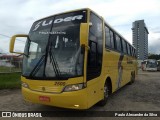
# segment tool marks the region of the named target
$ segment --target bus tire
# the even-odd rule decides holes
[[[130,85],[134,83],[135,81],[135,72],[132,72],[131,74],[131,78],[129,84]]]
[[[98,102],[98,105],[101,106],[105,106],[107,102],[108,98],[110,94],[110,88],[112,87],[108,86],[111,84],[109,84],[106,82],[105,81],[103,92],[104,90],[104,99]]]

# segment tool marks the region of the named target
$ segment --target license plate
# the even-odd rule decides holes
[[[44,96],[39,96],[39,100],[42,101],[46,102],[50,102],[50,97]]]

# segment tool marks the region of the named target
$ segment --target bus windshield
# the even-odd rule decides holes
[[[57,79],[55,80],[62,79],[67,79],[71,77],[74,77],[81,76],[83,72],[83,54],[81,54],[80,41],[80,34],[79,36],[80,30],[80,23],[85,22],[86,22],[86,11],[82,10],[82,11],[75,12],[58,15],[43,19],[38,21],[34,23],[29,33],[29,37],[26,44],[24,53],[28,56],[24,56],[23,63],[23,70],[22,75],[29,78],[36,79]]]
[[[147,63],[146,67],[151,68],[156,68],[157,67],[157,63],[156,60],[148,60]]]

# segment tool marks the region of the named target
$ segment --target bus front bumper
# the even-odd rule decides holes
[[[53,106],[58,107],[74,109],[87,109],[88,107],[87,97],[87,93],[86,89],[84,89],[76,91],[67,92],[57,93],[47,93],[35,91],[33,91],[27,88],[22,87],[22,92],[24,99],[24,100],[29,102],[41,104]]]

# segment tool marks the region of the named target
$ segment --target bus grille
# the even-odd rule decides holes
[[[63,88],[64,87],[59,87],[55,86],[57,87],[53,86],[51,87],[45,86],[36,86],[38,87],[33,87],[35,88],[30,90],[36,91],[50,93],[58,93],[62,92]]]

